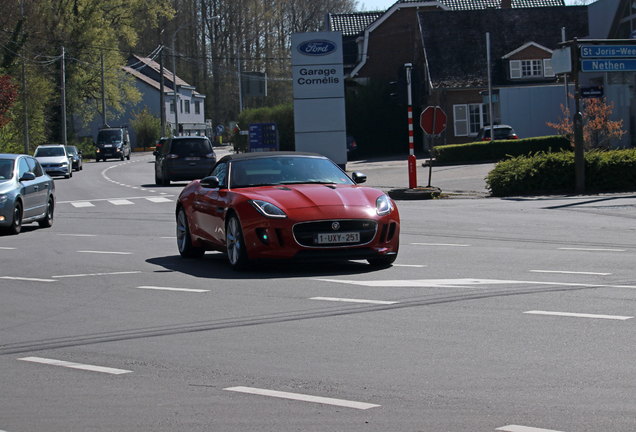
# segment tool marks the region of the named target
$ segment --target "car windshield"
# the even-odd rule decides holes
[[[51,157],[64,156],[65,154],[64,149],[60,147],[40,147],[42,148],[37,148],[35,153],[34,156],[37,157]]]
[[[66,147],[67,151],[70,155],[76,155],[77,153],[77,151],[75,147]]]
[[[12,178],[13,177],[13,173],[14,161],[11,159],[0,159],[0,182],[8,180]]]
[[[232,161],[230,169],[231,176],[230,187],[234,188],[256,186],[303,184],[313,183],[324,184],[354,184],[352,180],[336,165],[328,159],[319,157],[304,156],[273,156],[265,158],[258,158]]]
[[[107,144],[122,143],[122,133],[118,129],[113,131],[99,131],[97,138],[97,144]]]

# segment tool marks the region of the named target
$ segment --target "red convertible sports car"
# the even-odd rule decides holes
[[[400,225],[398,210],[393,200],[382,191],[369,187],[359,186],[367,179],[363,174],[354,172],[351,178],[328,158],[317,154],[290,152],[269,152],[228,155],[219,160],[208,177],[191,182],[181,193],[176,204],[177,242],[180,254],[187,258],[201,257],[208,249],[227,253],[231,266],[236,269],[246,268],[251,260],[278,259],[305,261],[366,260],[374,266],[388,266],[394,262],[398,254]]]

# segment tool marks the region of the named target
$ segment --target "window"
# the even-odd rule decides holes
[[[175,102],[173,98],[170,102],[170,113],[174,114],[175,110]]]
[[[188,100],[186,100],[184,101],[185,105],[185,113],[189,114],[190,112],[190,101]]]
[[[510,78],[514,80],[519,79],[533,79],[547,77],[554,77],[555,75],[552,69],[551,59],[547,58],[546,59],[526,60],[512,60],[509,62],[510,74]]]
[[[200,101],[195,101],[194,104],[194,109],[196,115],[200,114]]]
[[[475,136],[483,126],[488,124],[488,104],[468,104],[466,105],[454,105],[454,126],[455,136]]]

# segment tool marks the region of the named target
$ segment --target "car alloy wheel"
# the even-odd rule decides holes
[[[239,270],[246,268],[248,263],[246,248],[240,223],[236,215],[232,215],[227,222],[226,235],[226,243],[227,253],[230,264],[234,269]]]
[[[176,229],[177,239],[177,244],[180,255],[185,258],[199,258],[203,256],[206,251],[202,248],[193,246],[192,244],[190,232],[186,214],[184,209],[182,207],[177,214],[177,225]]]

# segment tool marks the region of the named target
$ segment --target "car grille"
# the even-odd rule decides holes
[[[328,220],[324,221],[301,223],[294,225],[293,234],[295,239],[300,245],[310,247],[335,247],[363,245],[372,241],[375,236],[377,229],[377,222],[372,220]],[[316,234],[323,233],[343,233],[346,232],[357,232],[361,235],[359,242],[353,243],[348,243],[316,244],[314,239]],[[339,229],[335,231],[332,227],[334,223],[339,224]]]

